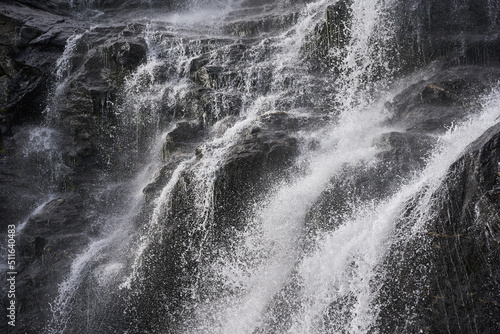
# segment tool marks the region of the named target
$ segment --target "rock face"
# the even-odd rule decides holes
[[[198,195],[200,188],[198,182],[196,165],[182,173],[172,192],[168,213],[161,219],[162,235],[150,248],[150,253],[144,256],[144,260],[150,268],[136,288],[142,292],[131,301],[132,322],[138,322],[138,326],[151,331],[180,330],[189,314],[194,315],[198,303],[211,298],[211,290],[215,289],[200,279],[204,274],[203,267],[217,259],[218,254],[229,251],[236,232],[245,228],[245,211],[250,207],[257,196],[265,190],[270,178],[279,179],[284,177],[283,170],[290,167],[294,156],[298,155],[298,140],[279,128],[278,124],[294,123],[285,113],[263,117],[258,124],[244,132],[241,137],[227,152],[220,167],[215,173],[212,187],[205,185],[214,201],[213,206],[203,208]],[[154,306],[168,302],[170,306],[169,312],[164,312]],[[146,191],[152,191],[162,181],[160,176]],[[161,173],[168,175],[168,163]],[[275,118],[282,118],[282,122],[276,122]],[[163,183],[167,182],[168,178],[163,178]],[[164,282],[159,286],[158,280]]]
[[[340,1],[328,7],[325,16],[325,22],[315,27],[314,32],[310,35],[304,47],[304,51],[312,69],[316,71],[332,68],[336,69],[345,54],[341,54],[333,55],[331,51],[341,49],[349,42],[350,36],[351,17],[350,8],[353,2],[347,1]]]
[[[69,17],[50,12],[40,11],[33,8],[19,3],[6,1],[0,7],[0,116],[2,164],[2,179],[6,189],[1,195],[2,226],[22,219],[30,205],[21,200],[14,211],[9,206],[10,198],[18,194],[19,176],[30,183],[30,176],[25,174],[19,166],[20,162],[19,156],[23,154],[13,138],[19,131],[20,124],[40,122],[51,85],[52,71],[57,60],[64,50],[66,41],[74,31],[82,28],[82,24]],[[33,193],[27,190],[22,197],[34,198],[40,189],[33,187]]]
[[[215,184],[215,207],[214,218],[224,227],[217,230],[243,229],[244,218],[242,214],[246,209],[265,189],[270,179],[283,179],[294,158],[298,153],[298,140],[291,135],[294,121],[289,115],[276,113],[264,116],[257,125],[241,136],[240,140],[228,152],[224,160]],[[228,240],[224,231],[217,239]]]
[[[451,168],[447,179],[443,185],[444,198],[439,205],[438,218],[430,223],[428,231],[435,249],[432,255],[435,260],[433,271],[438,279],[430,284],[431,293],[436,297],[437,301],[433,301],[434,306],[430,323],[436,321],[438,329],[447,327],[456,332],[466,332],[470,330],[481,332],[495,332],[500,330],[497,314],[500,310],[500,300],[497,292],[500,286],[498,267],[491,265],[499,260],[499,245],[498,190],[499,133],[500,127],[495,126],[469,147],[467,151]],[[439,315],[450,310],[455,309],[455,314],[445,321],[439,320]]]
[[[17,301],[19,306],[16,330],[20,333],[36,333],[40,330],[32,318],[38,319],[51,317],[52,309],[46,304],[45,299],[54,299],[58,292],[50,282],[56,277],[58,272],[71,270],[67,255],[82,250],[88,241],[87,235],[89,223],[85,218],[84,207],[82,201],[82,197],[77,194],[70,193],[62,197],[57,198],[47,203],[40,214],[35,215],[28,221],[26,229],[22,232],[18,249],[19,253],[22,257],[18,266],[23,269],[17,277],[17,288],[19,292]],[[22,291],[38,291],[36,296]]]
[[[124,76],[146,60],[146,46],[144,40],[128,30],[141,27],[114,26],[95,30],[94,34],[76,44],[75,51],[69,59],[63,58],[67,40],[88,29],[88,22],[80,21],[71,15],[67,1],[5,1],[0,6],[0,87],[1,170],[2,190],[0,195],[1,229],[6,230],[8,225],[26,221],[26,227],[17,240],[17,292],[16,299],[18,308],[17,325],[14,329],[4,323],[0,326],[5,333],[40,333],[52,313],[48,301],[55,298],[58,292],[57,283],[70,269],[72,258],[88,244],[90,235],[94,233],[88,210],[96,203],[87,190],[91,188],[96,174],[103,173],[101,150],[109,146],[109,132],[102,131],[104,106],[123,85]],[[46,108],[51,106],[56,77],[64,75],[73,83],[64,88],[68,97],[56,96],[58,107],[56,120],[44,120],[47,115]],[[62,61],[67,63],[66,73],[56,73]],[[2,306],[7,299],[2,296]],[[95,48],[88,48],[92,42]]]
[[[397,58],[400,62],[400,66],[403,71],[410,70],[438,59],[446,58],[449,63],[465,65],[485,65],[498,63],[498,40],[493,32],[496,28],[496,18],[498,14],[496,7],[491,7],[487,1],[469,1],[454,5],[449,2],[422,1],[417,4],[409,3],[398,5],[395,11],[395,15],[400,15],[401,19],[397,31],[397,37],[399,42]]]
[[[395,246],[388,260],[388,269],[391,273],[382,294],[384,302],[380,318],[381,329],[388,332],[410,332],[422,329],[426,332],[437,333],[448,331],[459,333],[481,332],[486,333],[494,333],[500,329],[498,316],[500,301],[497,292],[500,286],[498,268],[492,264],[499,260],[499,247],[498,186],[499,180],[498,171],[500,126],[491,128],[469,147],[462,157],[454,163],[448,172],[448,176],[435,195],[434,207],[435,215],[426,222],[426,234],[411,242]],[[394,318],[394,312],[409,300],[413,300],[416,311],[413,319]],[[398,278],[404,276],[408,278],[403,281]],[[400,259],[396,264],[392,257]]]
[[[320,136],[340,119],[341,99],[334,95],[344,93],[341,80],[356,70],[367,72],[348,82],[376,92],[380,77],[389,76],[387,87],[399,80],[405,87],[384,105],[389,116],[371,147],[376,153],[369,165],[343,165],[306,212],[296,265],[317,248],[318,240],[335,231],[357,207],[386,200],[426,165],[440,135],[481,108],[478,98],[494,89],[500,78],[500,41],[497,35],[500,6],[489,0],[397,1],[381,8],[394,29],[371,50],[387,57],[362,65],[362,56],[351,60],[358,67],[348,68],[344,61],[356,40],[354,19],[362,1],[341,0],[328,5],[299,0],[265,1],[242,1],[229,10],[224,1],[211,1],[209,8],[228,13],[223,20],[198,1],[84,0],[3,0],[0,7],[0,236],[10,223],[21,226],[17,240],[17,325],[14,329],[1,322],[1,333],[179,333],[196,328],[193,323],[214,305],[245,292],[246,287],[222,281],[221,259],[233,259],[234,245],[240,243],[255,213],[278,184],[291,184],[306,173],[310,157],[323,149]],[[433,198],[423,233],[412,239],[403,238],[410,228],[404,216],[397,222],[395,241],[379,266],[381,274],[374,331],[385,333],[500,333],[500,226],[500,126],[496,125],[481,136],[454,163]],[[302,282],[289,279],[270,300],[254,333],[287,332],[297,312]],[[327,313],[344,318],[344,306],[340,300],[325,307]],[[244,278],[253,274],[243,263],[235,263]],[[290,40],[313,22],[301,40]],[[412,200],[406,204],[406,217],[415,209]],[[136,14],[154,17],[153,22],[132,16]],[[2,309],[8,301],[2,289]],[[319,7],[322,11],[301,22]]]
[[[3,113],[15,113],[15,118],[35,117],[45,107],[43,97],[48,87],[46,87],[53,65],[64,49],[67,40],[72,34],[74,30],[81,29],[83,25],[69,17],[41,11],[14,2],[2,4],[0,15],[2,26],[0,33],[0,51],[1,67],[0,74],[2,85],[1,105]]]

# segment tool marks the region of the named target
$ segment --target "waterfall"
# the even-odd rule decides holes
[[[357,209],[353,215],[336,230],[321,237],[320,244],[313,254],[309,255],[300,263],[298,273],[302,279],[301,316],[292,328],[291,333],[313,333],[325,331],[325,327],[340,331],[346,328],[348,332],[369,332],[373,328],[377,314],[376,296],[380,288],[380,276],[385,274],[380,268],[381,262],[394,239],[392,235],[399,220],[407,221],[407,228],[401,237],[407,241],[420,233],[425,224],[433,213],[428,211],[435,194],[451,164],[455,161],[468,145],[490,127],[494,125],[499,116],[498,101],[498,93],[494,91],[485,98],[482,113],[450,129],[438,139],[438,143],[424,170],[405,184],[391,197],[377,204],[370,203]],[[346,315],[333,313],[331,317],[323,318],[325,310],[333,304],[345,302]],[[404,216],[405,205],[414,198],[418,198],[415,211],[409,216]]]
[[[291,281],[297,261],[301,258],[301,245],[304,235],[306,214],[331,179],[347,165],[358,165],[371,164],[377,151],[373,144],[374,138],[390,130],[383,125],[388,116],[382,102],[376,103],[365,93],[366,82],[362,82],[363,78],[371,74],[381,56],[374,53],[367,40],[373,38],[384,44],[386,37],[383,32],[375,32],[373,28],[379,18],[367,16],[382,11],[376,2],[355,3],[361,8],[353,10],[353,26],[358,28],[352,32],[352,41],[347,47],[345,62],[341,65],[342,74],[335,84],[344,88],[341,92],[336,92],[340,111],[331,109],[331,113],[339,112],[338,120],[326,128],[307,136],[320,137],[320,152],[306,152],[298,160],[308,160],[305,175],[295,177],[295,181],[277,185],[274,190],[260,203],[256,204],[247,228],[239,238],[241,243],[235,246],[225,258],[217,259],[209,270],[209,276],[222,277],[220,284],[233,293],[212,292],[224,296],[222,300],[199,306],[200,327],[188,328],[185,332],[230,333],[252,333],[261,326],[265,327],[266,315],[273,299]],[[285,33],[285,41],[279,41],[279,45],[286,46],[278,57],[276,80],[270,90],[282,89],[279,81],[284,70],[298,64],[299,59],[293,41],[301,41],[307,32],[304,28],[323,10],[322,3],[317,3],[304,11],[295,31]],[[358,60],[364,65],[357,69]],[[367,122],[359,123],[361,117]],[[307,76],[302,84],[307,85]],[[271,94],[272,99],[280,97]],[[211,205],[209,197],[207,208]]]
[[[67,86],[71,73],[73,70],[72,60],[78,44],[84,35],[90,31],[90,30],[83,33],[75,33],[67,40],[64,52],[57,61],[55,75],[55,87],[49,101],[45,111],[47,118],[46,117],[47,122],[52,123],[56,121],[59,101],[66,92]]]
[[[22,289],[34,288],[33,296],[22,296],[25,303],[40,295],[40,309],[19,311],[26,326],[48,334],[84,333],[279,334],[422,332],[462,329],[500,328],[495,319],[463,319],[458,315],[476,312],[491,315],[498,299],[494,269],[479,268],[481,261],[496,259],[495,218],[482,223],[482,216],[495,211],[498,171],[490,171],[496,160],[496,137],[491,136],[500,117],[500,97],[496,26],[499,6],[495,1],[485,0],[473,11],[474,2],[460,1],[340,0],[280,0],[271,2],[242,0],[126,1],[69,0],[67,16],[79,24],[57,55],[43,113],[15,129],[15,164],[24,166],[22,177],[35,185],[30,193],[30,208],[17,223]],[[460,242],[469,242],[468,231],[480,231],[482,259]],[[434,238],[447,238],[453,253],[441,261],[436,250],[445,252]],[[430,227],[444,219],[457,233],[437,233]],[[450,200],[462,216],[457,219],[445,203]],[[454,262],[454,252],[464,257],[461,267]]]

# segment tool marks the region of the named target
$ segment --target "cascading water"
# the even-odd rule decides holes
[[[446,300],[440,310],[448,310],[447,296],[435,296],[431,275],[438,271],[425,253],[413,264],[405,260],[438,248],[430,236],[451,239],[462,234],[437,233],[426,230],[443,215],[450,172],[471,144],[499,121],[500,104],[493,33],[499,6],[488,0],[485,23],[477,24],[478,35],[473,35],[475,11],[463,15],[472,21],[456,34],[458,18],[435,18],[448,11],[458,17],[471,4],[451,0],[442,6],[429,0],[406,3],[397,0],[235,1],[127,1],[135,13],[115,16],[110,8],[124,8],[113,1],[69,1],[73,16],[93,27],[78,30],[67,40],[65,49],[56,64],[55,81],[45,109],[43,124],[24,127],[15,136],[24,160],[47,179],[42,193],[17,227],[22,238],[35,240],[24,246],[26,268],[53,258],[57,266],[51,292],[43,291],[48,302],[39,310],[44,320],[40,333],[205,333],[209,334],[312,333],[376,333],[432,331],[430,299]],[[461,322],[447,313],[445,324],[435,330],[461,328]],[[472,211],[479,217],[486,194],[477,194],[481,201]],[[464,305],[473,300],[472,288],[460,296]],[[52,241],[50,228],[57,225],[60,235]],[[442,45],[432,33],[448,33]],[[470,321],[468,329],[484,328]],[[436,278],[438,288],[445,275]],[[405,278],[409,271],[419,277]],[[488,221],[490,234],[496,230]]]

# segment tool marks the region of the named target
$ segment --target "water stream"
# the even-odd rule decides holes
[[[397,19],[394,14],[398,1],[362,0],[343,1],[321,0],[307,2],[277,1],[268,5],[274,15],[271,29],[267,26],[272,15],[245,1],[194,1],[175,11],[146,8],[129,20],[141,27],[140,36],[147,46],[146,61],[124,77],[123,90],[108,111],[117,121],[116,129],[109,130],[118,148],[110,154],[106,175],[88,193],[95,202],[88,216],[98,233],[89,234],[87,246],[73,258],[67,274],[59,281],[57,295],[50,304],[51,319],[44,325],[46,334],[72,333],[78,327],[82,333],[202,333],[211,334],[308,333],[378,333],[379,295],[387,273],[384,263],[393,244],[417,239],[434,213],[428,211],[446,172],[470,144],[500,118],[500,100],[497,88],[471,105],[477,112],[448,125],[448,130],[425,133],[421,136],[431,144],[418,158],[423,161],[398,174],[398,179],[372,180],[385,170],[398,170],[398,162],[383,160],[389,149],[382,144],[388,134],[410,135],[393,107],[396,98],[432,77],[435,64],[427,64],[409,76],[396,65]],[[227,172],[224,164],[260,130],[266,135],[265,119],[279,116],[309,125],[283,131],[297,140],[297,151],[289,166],[265,180],[265,190],[249,189],[260,194],[250,201],[242,197],[236,226],[224,226],[217,203],[225,190],[219,181]],[[52,184],[65,178],[57,129],[58,110],[74,78],[73,56],[82,40],[100,26],[98,16],[92,29],[71,36],[56,67],[56,83],[46,110],[46,126],[30,130],[25,155],[52,166]],[[348,8],[341,19],[349,22],[347,30],[334,32],[346,38],[327,51],[333,67],[321,73],[307,64],[307,46],[322,25],[331,30],[325,19],[335,5]],[[52,187],[30,216],[18,226],[19,232],[56,197]],[[100,1],[69,1],[74,11],[102,6]],[[121,193],[106,206],[99,201],[116,193]],[[395,232],[400,225],[408,226],[403,234]],[[408,215],[406,209],[409,202],[415,207]],[[179,135],[185,142],[174,142]],[[496,25],[495,15],[489,24]]]

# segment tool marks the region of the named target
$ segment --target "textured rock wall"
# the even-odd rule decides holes
[[[90,29],[89,23],[72,15],[67,1],[4,1],[0,6],[0,211],[0,228],[22,220],[46,185],[23,164],[23,155],[16,143],[21,133],[30,133],[31,126],[43,123],[43,111],[49,102],[55,65],[70,35],[86,31],[69,60],[68,81],[64,97],[59,102],[55,123],[60,131],[62,169],[55,190],[58,194],[41,212],[31,218],[18,247],[22,260],[19,271],[19,333],[38,333],[51,314],[48,304],[57,294],[56,283],[68,272],[73,257],[89,243],[88,236],[98,235],[87,214],[110,203],[90,196],[99,177],[117,180],[131,176],[139,167],[126,164],[131,156],[143,154],[131,142],[147,147],[151,130],[145,125],[130,138],[120,132],[121,121],[112,106],[123,102],[124,78],[147,61],[147,46],[143,25],[109,24]],[[392,65],[403,76],[425,68],[432,73],[394,98],[389,108],[395,113],[389,124],[402,130],[385,134],[376,145],[383,150],[377,157],[385,163],[378,170],[347,170],[343,178],[334,179],[307,215],[308,233],[336,229],[326,217],[333,211],[347,213],[349,201],[385,197],[401,185],[401,179],[422,168],[434,143],[434,136],[479,107],[474,99],[489,90],[500,78],[498,64],[500,52],[497,30],[498,5],[490,1],[402,1],[388,14],[396,17]],[[392,275],[384,285],[379,325],[382,332],[500,332],[498,291],[499,231],[498,169],[500,128],[494,127],[473,144],[453,166],[435,199],[436,218],[428,222],[426,237],[392,252],[406,260],[404,264],[387,259]],[[193,286],[200,288],[201,299],[209,295],[209,287],[196,285],[202,262],[213,260],[231,241],[234,231],[243,229],[245,210],[269,189],[270,181],[286,178],[301,144],[295,135],[304,127],[319,127],[323,120],[319,112],[305,121],[278,111],[260,117],[227,152],[217,171],[213,193],[214,203],[209,230],[196,230],[204,218],[196,213],[195,168],[185,171],[175,186],[169,212],[162,220],[162,235],[149,246],[150,253],[142,259],[149,269],[136,288],[137,295],[113,295],[107,303],[115,331],[123,331],[130,324],[146,332],[164,332],[178,326],[193,310],[185,305]],[[185,75],[193,89],[174,105],[161,101],[161,126],[182,119],[166,138],[163,147],[163,165],[154,181],[144,189],[146,202],[142,215],[149,218],[152,203],[182,158],[191,155],[203,156],[199,147],[216,122],[226,117],[229,125],[244,103],[236,90],[247,85],[258,92],[270,92],[268,76],[245,78],[242,64],[253,56],[247,51],[260,38],[294,25],[302,1],[277,2],[244,1],[241,8],[221,27],[228,39],[205,39],[202,54],[192,58]],[[338,75],[341,50],[350,42],[350,1],[340,1],[326,9],[323,23],[315,27],[302,46],[303,60],[320,81],[323,75]],[[95,1],[91,7],[109,11],[151,6],[137,1]],[[415,302],[415,319],[397,317],[410,299]],[[208,240],[212,246],[202,260],[194,250]],[[294,7],[284,15],[264,14],[285,6]],[[184,3],[152,2],[152,6],[183,7]],[[69,327],[76,332],[83,311]],[[225,104],[220,113],[214,113],[214,106],[222,100]],[[228,67],[221,67],[213,60],[226,58]],[[166,71],[154,79],[160,81],[173,73]],[[213,53],[212,45],[228,45]],[[93,328],[94,333],[107,333],[104,328]],[[169,313],[156,306],[169,304]],[[129,312],[124,319],[121,310],[127,306]],[[74,8],[81,9],[81,2],[74,1]],[[88,298],[81,293],[75,298]]]
[[[495,264],[499,259],[499,241],[498,192],[499,132],[500,128],[498,125],[491,128],[480,138],[468,147],[466,152],[451,167],[444,182],[435,194],[432,209],[434,213],[425,224],[424,233],[408,242],[395,245],[388,258],[388,279],[382,292],[383,305],[379,321],[383,332],[411,332],[422,330],[427,333],[439,333],[449,331],[455,333],[496,333],[499,329],[499,273]],[[406,305],[411,305],[413,316],[409,318],[393,316]],[[399,233],[404,233],[411,226],[401,226]],[[408,207],[409,213],[413,210],[411,203]]]

